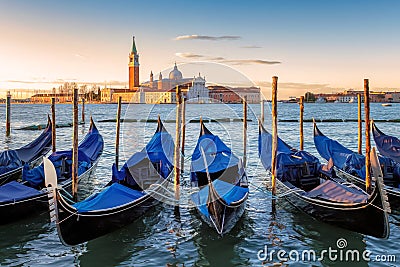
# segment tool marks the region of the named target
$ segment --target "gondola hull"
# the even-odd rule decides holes
[[[290,186],[277,179],[277,192],[279,193],[286,194],[285,199],[297,208],[301,210],[314,218],[326,223],[353,231],[379,238],[388,238],[389,234],[389,227],[386,213],[384,207],[381,206],[381,188],[377,188],[370,197],[367,203],[347,204],[348,205],[327,201],[321,201],[317,199],[304,196],[297,192],[293,191],[293,193],[287,194],[288,191],[293,190]]]
[[[12,202],[0,204],[0,214],[4,214],[0,218],[0,225],[1,225],[17,221],[31,216],[37,214],[45,212],[49,209],[47,193],[47,189],[43,189],[41,194],[36,196]],[[94,165],[81,175],[79,176],[78,181],[81,182],[89,178],[94,171],[97,166],[98,160],[93,164]],[[71,181],[68,181],[64,184],[60,185],[64,190],[71,191]]]
[[[394,188],[389,186],[385,186],[385,190],[386,190],[391,209],[392,210],[392,214],[400,214],[400,192],[398,188]],[[334,166],[337,175],[351,183],[352,183],[361,188],[365,187],[365,181],[360,178],[353,175],[349,174],[342,170],[335,167]],[[374,182],[372,185],[373,189],[375,187]]]
[[[61,242],[65,245],[73,246],[99,237],[123,227],[131,223],[140,217],[150,209],[159,203],[157,199],[148,194],[126,205],[118,207],[90,212],[78,213],[76,209],[69,205],[56,189],[56,205],[57,219],[56,223],[58,232]]]
[[[209,216],[204,215],[196,206],[196,210],[200,215],[201,219],[209,226],[216,229],[217,233],[221,235],[224,235],[232,230],[244,213],[247,200],[247,196],[246,199],[242,200],[234,206],[226,206],[218,201],[214,202],[214,205],[220,206],[216,209],[223,209],[223,214],[211,214]],[[223,219],[220,224],[216,224],[216,217],[218,216]]]

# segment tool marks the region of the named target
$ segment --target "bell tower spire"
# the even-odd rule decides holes
[[[137,50],[135,42],[135,36],[133,36],[132,48],[130,53],[129,56],[129,65],[128,63],[129,69],[129,89],[134,89],[135,87],[139,87],[139,55],[137,52]]]

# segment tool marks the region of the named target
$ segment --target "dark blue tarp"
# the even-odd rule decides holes
[[[93,123],[92,126],[87,134],[83,140],[80,144],[78,148],[78,175],[80,175],[92,166],[92,163],[99,157],[103,150],[103,139]],[[56,169],[57,177],[58,181],[61,182],[71,178],[72,158],[72,150],[67,151],[57,151],[53,153],[49,156],[49,160],[52,161]],[[28,182],[31,186],[35,187],[39,187],[44,186],[44,173],[43,164],[32,169],[30,169],[28,165],[25,165],[22,174],[22,180]],[[65,158],[66,168],[65,173],[61,173],[62,162]]]
[[[229,147],[227,147],[219,137],[212,134],[204,134],[199,137],[196,147],[192,155],[191,168],[191,181],[197,181],[196,172],[201,172],[205,173],[206,171],[203,157],[201,153],[200,147],[202,147],[206,156],[208,167],[209,173],[213,173],[224,170],[228,168],[233,166],[238,165],[239,161],[238,157],[234,155]]]
[[[46,128],[41,134],[41,135],[30,143],[16,150],[18,154],[20,159],[25,163],[28,163],[46,154],[50,151],[52,142],[52,127],[50,119],[48,119],[48,123]]]
[[[161,167],[159,171],[161,176],[164,178],[168,177],[173,168],[173,164],[172,163],[174,159],[174,143],[171,135],[166,131],[161,131],[155,133],[152,138],[146,146],[145,151],[148,157],[152,163],[160,163]],[[127,167],[129,168],[133,166],[133,159],[127,161]]]
[[[89,131],[88,133],[79,145],[78,149],[84,153],[90,160],[91,161],[95,161],[103,151],[104,143],[103,138],[94,124],[92,124],[92,126]]]
[[[7,150],[0,153],[0,175],[21,167],[23,163],[22,162],[19,157],[16,151],[14,150]]]
[[[373,124],[372,128],[373,136],[379,152],[384,156],[386,156],[390,158],[399,163],[400,163],[400,140],[394,136],[390,136],[386,135],[377,128],[375,124]]]
[[[41,134],[41,135],[34,140],[30,143],[18,149],[0,152],[0,175],[16,169],[23,166],[24,163],[30,163],[38,158],[47,154],[51,147],[51,124],[49,119],[47,127]]]
[[[122,185],[117,183],[113,183],[113,184],[107,187],[99,193],[93,195],[84,200],[73,205],[79,212],[86,212],[100,210],[117,207],[131,202],[143,197],[145,193],[140,191],[134,190]]]
[[[139,169],[143,167],[150,168],[149,164],[153,164],[153,167],[157,170],[161,177],[166,178],[169,176],[173,169],[174,151],[174,143],[171,135],[166,130],[160,120],[159,122],[157,130],[143,150],[132,155],[118,171],[115,165],[113,165],[112,170],[112,182],[118,182],[123,181],[129,185],[133,186],[137,185],[136,180],[146,178],[144,177],[139,177],[141,173]]]
[[[259,134],[258,144],[259,156],[263,165],[265,169],[269,170],[271,169],[272,151],[272,135],[263,129],[263,131],[260,131]],[[277,151],[282,153],[291,154],[295,152],[297,150],[295,150],[288,145],[282,140],[278,137],[278,142]]]
[[[319,159],[305,151],[299,151],[291,147],[278,137],[277,156],[277,177],[282,178],[283,176],[295,178],[302,175],[302,173],[286,173],[290,170],[286,166],[300,166],[306,163],[309,165],[310,174],[316,174],[320,167]],[[271,169],[272,151],[272,135],[263,128],[259,134],[259,156],[263,165],[265,169],[269,170]],[[290,169],[291,172],[297,172],[296,168],[292,168],[294,169]]]
[[[0,202],[3,203],[18,201],[19,200],[24,199],[38,195],[40,195],[42,192],[33,188],[24,185],[15,181],[12,181],[8,183],[1,186],[0,187]],[[2,214],[2,216],[7,216],[7,214]]]
[[[221,198],[229,205],[234,202],[241,200],[249,192],[248,188],[241,187],[218,179],[215,179],[212,183],[216,191]],[[191,198],[194,203],[205,216],[209,216],[207,205],[207,201],[209,193],[209,185],[207,185],[197,192],[192,194]]]
[[[333,163],[336,167],[345,171],[353,175],[355,175],[365,180],[365,156],[352,151],[346,148],[338,142],[327,137],[321,133],[319,129],[315,125],[314,134],[314,143],[316,147],[318,152],[322,157],[328,161],[332,157]],[[378,158],[381,165],[390,166],[393,168],[393,174],[395,178],[400,176],[400,164],[395,162],[389,158],[380,155]]]
[[[314,133],[314,143],[316,148],[318,152],[325,160],[329,161],[330,158],[332,158],[334,165],[340,168],[342,168],[342,167],[346,161],[347,156],[354,153],[354,152],[340,144],[340,143],[325,136],[321,134],[318,134]]]
[[[72,168],[72,151],[57,151],[49,156],[49,159],[53,164],[56,170],[58,182],[61,182],[70,178],[71,178]],[[44,168],[42,164],[34,168],[30,169],[28,165],[26,164],[23,169],[22,178],[23,181],[27,181],[31,186],[36,187],[40,187],[44,185],[44,178],[45,180],[44,172]],[[91,167],[91,161],[82,151],[78,150],[78,175],[82,174]],[[65,158],[66,168],[65,173],[68,177],[63,176],[61,172],[62,162]]]

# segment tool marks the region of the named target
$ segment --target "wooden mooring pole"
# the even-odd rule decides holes
[[[118,165],[119,163],[119,152],[120,134],[120,126],[121,108],[122,98],[123,97],[119,96],[118,101],[117,111],[116,126],[116,132],[115,151],[115,164],[117,169],[119,169]]]
[[[85,100],[86,99],[82,98],[82,104],[81,119],[82,123],[85,124]]]
[[[300,129],[300,150],[304,150],[304,143],[303,126],[304,108],[304,96],[302,96],[301,95],[299,104],[300,106],[300,121],[299,125]]]
[[[56,122],[55,105],[55,99],[53,96],[51,99],[51,115],[52,133],[52,152],[55,152],[56,150]]]
[[[260,119],[262,124],[264,124],[265,116],[264,105],[265,101],[263,98],[260,103],[261,107],[261,112]]]
[[[358,154],[362,154],[362,123],[361,104],[361,94],[357,94],[358,106]]]
[[[186,115],[185,117],[186,109],[186,102],[184,98],[182,98],[182,102],[181,113],[182,111],[181,118],[182,118],[181,125],[181,137],[182,135],[181,142],[181,168],[180,172],[183,173],[184,173],[184,167],[185,143],[185,139],[186,121]]]
[[[367,193],[371,193],[371,176],[370,169],[371,165],[370,158],[370,152],[371,148],[370,139],[370,119],[369,115],[370,115],[369,94],[369,81],[368,79],[364,79],[364,102],[365,124],[365,137],[366,141],[365,146],[365,171],[366,189]]]
[[[180,141],[181,133],[180,135],[181,125],[181,88],[178,86],[176,86],[176,104],[177,102],[176,111],[176,130],[175,141],[174,162],[174,186],[175,194],[176,206],[174,207],[178,208],[179,204],[180,194],[180,159],[181,157],[180,152],[181,154],[180,145]]]
[[[272,83],[272,146],[271,171],[272,191],[272,195],[275,196],[276,194],[276,167],[277,145],[278,138],[277,121],[277,96],[278,78],[279,77],[275,76],[271,78],[273,79]],[[273,209],[275,205],[275,200],[273,197]]]
[[[7,91],[6,102],[6,136],[10,136],[11,130],[10,124],[11,112],[11,96],[10,91]]]
[[[245,95],[243,98],[243,167],[246,167],[247,161],[247,98]]]
[[[78,90],[76,87],[73,92],[73,140],[72,167],[72,195],[75,202],[77,200],[78,184]]]

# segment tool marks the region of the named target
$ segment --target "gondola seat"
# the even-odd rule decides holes
[[[311,198],[317,198],[323,200],[334,202],[343,203],[367,203],[368,197],[362,190],[355,186],[349,185],[350,184],[343,185],[330,180],[327,180],[307,193],[306,195]]]

